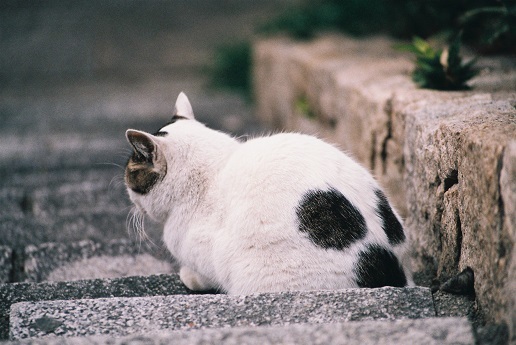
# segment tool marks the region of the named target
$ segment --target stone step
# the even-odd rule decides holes
[[[335,344],[358,345],[386,344],[409,345],[415,344],[438,345],[475,345],[474,333],[470,324],[465,318],[428,318],[426,319],[411,319],[388,321],[364,321],[318,324],[299,324],[272,326],[208,329],[178,332],[163,332],[148,334],[136,334],[118,338],[114,338],[110,336],[98,336],[67,338],[65,343],[81,345],[108,344],[112,345],[133,343],[144,344],[173,344],[177,345],[188,344],[254,344],[258,345],[267,344]],[[63,344],[63,338],[57,337],[14,341],[10,344],[40,344],[53,345]]]
[[[62,169],[58,166],[54,166],[47,169],[40,169],[34,168],[17,170],[5,175],[0,181],[0,189],[9,188],[26,190],[30,191],[34,189],[42,189],[47,188],[52,189],[66,184],[95,183],[109,183],[118,175],[124,173],[122,168],[107,164],[100,164],[91,166],[87,170],[83,167],[79,167]],[[117,183],[114,180],[112,184]]]
[[[0,174],[9,175],[20,170],[70,169],[81,167],[87,169],[104,164],[123,164],[127,156],[123,157],[119,154],[128,148],[124,136],[125,130],[121,130],[117,138],[110,138],[100,135],[75,135],[71,133],[62,135],[56,134],[44,134],[45,139],[41,139],[38,134],[30,135],[22,135],[4,134],[0,140],[0,144],[6,148],[0,153]]]
[[[96,212],[109,210],[115,213],[128,210],[130,205],[123,181],[123,173],[118,174],[109,179],[97,181],[86,181],[70,183],[64,183],[50,187],[42,186],[33,188],[19,187],[5,187],[0,190],[0,217],[9,215],[14,216],[24,216],[51,219],[58,217],[69,216],[81,212]]]
[[[8,176],[0,182],[0,234],[0,244],[19,248],[31,244],[36,245],[47,242],[76,241],[87,239],[105,241],[128,236],[127,220],[131,205],[124,187],[122,169],[104,168],[95,169],[53,169],[46,171],[19,172]]]
[[[0,245],[0,284],[9,282],[10,280],[10,276],[13,268],[12,265],[12,248],[5,246]]]
[[[4,284],[0,285],[0,340],[8,338],[9,332],[9,312],[12,305],[19,302],[32,301],[67,300],[118,297],[133,297],[165,295],[180,294],[187,294],[192,293],[181,282],[176,274],[169,275],[157,275],[142,277],[129,277],[109,279],[99,279],[63,282],[25,283],[20,283]]]
[[[23,281],[28,282],[57,281],[66,281],[104,278],[117,278],[127,276],[144,276],[177,272],[176,264],[164,247],[153,245],[149,242],[133,242],[124,238],[105,242],[83,241],[68,243],[46,243],[36,246],[32,245],[26,246],[23,255]]]
[[[48,242],[63,242],[67,243],[86,239],[101,242],[105,242],[121,238],[132,238],[137,240],[138,236],[129,231],[127,227],[128,210],[123,212],[115,213],[109,211],[89,212],[84,213],[79,210],[77,214],[73,215],[65,216],[54,219],[39,219],[31,217],[4,216],[0,221],[0,231],[1,235],[0,244],[16,248],[24,247],[29,244],[37,245]],[[152,226],[150,223],[145,228],[147,234],[152,238],[154,242],[159,243],[161,229]]]
[[[316,291],[267,293],[244,296],[214,295],[180,295],[130,298],[88,299],[65,301],[22,302],[11,305],[10,322],[10,338],[17,339],[55,335],[71,337],[103,334],[111,336],[121,336],[134,333],[151,332],[166,330],[185,330],[205,328],[218,328],[271,325],[284,325],[298,323],[323,323],[364,320],[387,320],[425,318],[436,316],[430,289],[421,287],[409,288],[398,288],[386,287],[375,289],[349,289],[333,291]]]

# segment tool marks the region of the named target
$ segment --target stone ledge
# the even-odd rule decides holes
[[[516,135],[516,109],[507,101],[494,101],[482,95],[430,104],[414,104],[405,109],[405,176],[409,214],[406,223],[415,246],[416,255],[421,259],[432,258],[439,277],[449,276],[468,266],[475,271],[475,288],[481,309],[493,319],[501,321],[506,313],[507,291],[505,287],[508,269],[508,260],[514,241],[511,228],[504,226],[504,208],[500,193],[500,172],[505,148]]]
[[[10,316],[10,338],[16,339],[54,335],[67,336],[83,336],[101,334],[120,336],[133,333],[150,332],[162,330],[187,330],[191,329],[290,324],[295,323],[321,323],[366,320],[386,320],[433,317],[435,312],[429,288],[406,288],[351,289],[331,291],[286,292],[258,294],[246,296],[211,295],[185,296],[162,296],[142,298],[118,298],[86,300],[19,303],[12,305]]]
[[[500,178],[501,170],[506,171],[508,181],[514,181],[511,159],[504,163],[504,153],[510,142],[516,139],[516,60],[512,58],[495,59],[483,58],[478,61],[481,74],[470,82],[475,90],[464,92],[445,92],[416,89],[408,74],[413,65],[407,56],[392,49],[393,41],[380,37],[361,41],[339,36],[324,36],[309,42],[297,42],[284,38],[275,38],[258,41],[254,46],[255,69],[254,74],[258,114],[264,122],[278,129],[315,133],[349,152],[376,175],[397,207],[406,218],[406,226],[415,248],[417,269],[429,268],[444,278],[470,265],[475,272],[478,302],[488,321],[502,322],[508,318],[507,301],[512,297],[507,278],[515,241],[513,227],[514,209],[511,203],[514,193]]]
[[[69,300],[92,298],[127,297],[134,297],[193,293],[182,284],[177,275],[155,275],[157,276],[139,277],[130,277],[111,279],[99,279],[68,282],[24,283],[17,283],[0,285],[0,339],[8,339],[9,325],[9,312],[12,304],[28,301]]]
[[[5,245],[20,253],[26,245],[37,245],[48,242],[70,242],[82,240],[86,238],[100,242],[106,242],[114,239],[131,237],[136,239],[136,234],[128,234],[127,219],[129,201],[122,183],[123,177],[121,172],[109,167],[100,166],[93,169],[60,169],[21,171],[7,175],[0,183],[0,245]],[[146,229],[153,240],[160,239],[162,230],[150,224]]]
[[[67,281],[102,278],[116,278],[126,276],[140,276],[171,273],[178,270],[173,260],[167,260],[169,256],[159,257],[160,252],[163,248],[152,247],[148,244],[137,243],[123,239],[103,243],[84,240],[72,243],[47,243],[36,246],[32,245],[25,247],[23,268],[25,282],[60,281]]]
[[[134,237],[137,241],[137,235],[133,233],[128,233],[127,224],[127,212],[114,213],[107,211],[84,213],[78,210],[76,214],[54,219],[39,219],[31,217],[5,216],[0,220],[0,232],[2,235],[1,244],[9,246],[16,250],[30,244],[35,245],[51,242],[62,242],[66,243],[80,241],[86,238],[98,242],[105,242],[122,238]],[[146,232],[154,241],[158,241],[163,231],[156,226],[149,225],[151,226],[146,227]]]
[[[514,248],[516,241],[516,162],[516,140],[513,140],[506,148],[504,155],[503,165],[500,175],[500,183],[501,201],[503,202],[505,215],[504,220],[504,229],[512,230],[512,247],[507,256],[508,265],[507,290],[508,291],[506,305],[508,311],[506,317],[507,323],[512,337],[511,341],[516,344],[516,254],[516,249]]]
[[[125,188],[122,183],[123,179],[122,174],[114,175],[110,178],[103,181],[86,181],[71,183],[63,183],[58,186],[49,187],[45,186],[31,187],[5,187],[0,189],[0,217],[12,216],[41,218],[46,219],[53,219],[61,217],[72,216],[78,213],[91,213],[109,211],[114,213],[127,211],[129,204]],[[117,179],[117,184],[111,182]]]
[[[147,344],[223,344],[254,344],[258,345],[275,344],[293,345],[298,344],[332,344],[361,345],[386,344],[409,345],[416,344],[439,345],[471,345],[475,344],[471,326],[465,318],[430,318],[426,319],[386,321],[359,321],[343,323],[289,325],[279,326],[246,327],[227,329],[210,329],[181,332],[160,332],[148,334],[138,334],[117,338],[105,336],[94,336],[82,338],[66,338],[66,344],[86,345],[142,343]],[[23,340],[10,342],[10,344],[36,344],[57,345],[63,343],[63,339],[58,337]]]

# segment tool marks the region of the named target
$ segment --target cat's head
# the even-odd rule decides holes
[[[185,195],[191,168],[189,164],[196,159],[188,159],[191,143],[196,141],[191,139],[204,126],[195,120],[191,104],[184,93],[180,93],[177,99],[173,116],[171,120],[157,132],[153,134],[137,130],[130,129],[126,131],[126,138],[134,150],[127,163],[125,171],[125,182],[130,198],[138,209],[158,221],[164,221],[170,208],[170,204]]]

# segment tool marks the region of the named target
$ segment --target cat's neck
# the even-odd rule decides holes
[[[172,252],[180,251],[184,248],[191,248],[184,243],[193,234],[188,230],[194,227],[199,229],[199,222],[215,225],[220,217],[220,203],[216,183],[219,173],[225,167],[228,160],[241,144],[239,141],[222,133],[212,131],[210,141],[206,142],[206,135],[198,138],[196,145],[189,150],[189,169],[195,173],[190,176],[190,180],[179,183],[187,187],[182,194],[181,199],[171,203],[165,222],[164,241]],[[202,238],[206,243],[211,242],[215,229],[207,229]],[[206,220],[212,218],[211,222]]]

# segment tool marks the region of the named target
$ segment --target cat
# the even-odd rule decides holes
[[[125,180],[130,199],[139,210],[155,221],[164,224],[164,243],[180,265],[179,278],[189,289],[200,291],[214,289],[230,294],[241,295],[263,292],[391,286],[400,287],[414,285],[409,266],[408,243],[400,218],[370,173],[351,158],[332,145],[312,136],[294,133],[282,133],[241,141],[222,132],[210,129],[196,120],[190,102],[184,93],[179,93],[171,121],[154,134],[128,129],[125,136],[134,150],[125,170]]]

